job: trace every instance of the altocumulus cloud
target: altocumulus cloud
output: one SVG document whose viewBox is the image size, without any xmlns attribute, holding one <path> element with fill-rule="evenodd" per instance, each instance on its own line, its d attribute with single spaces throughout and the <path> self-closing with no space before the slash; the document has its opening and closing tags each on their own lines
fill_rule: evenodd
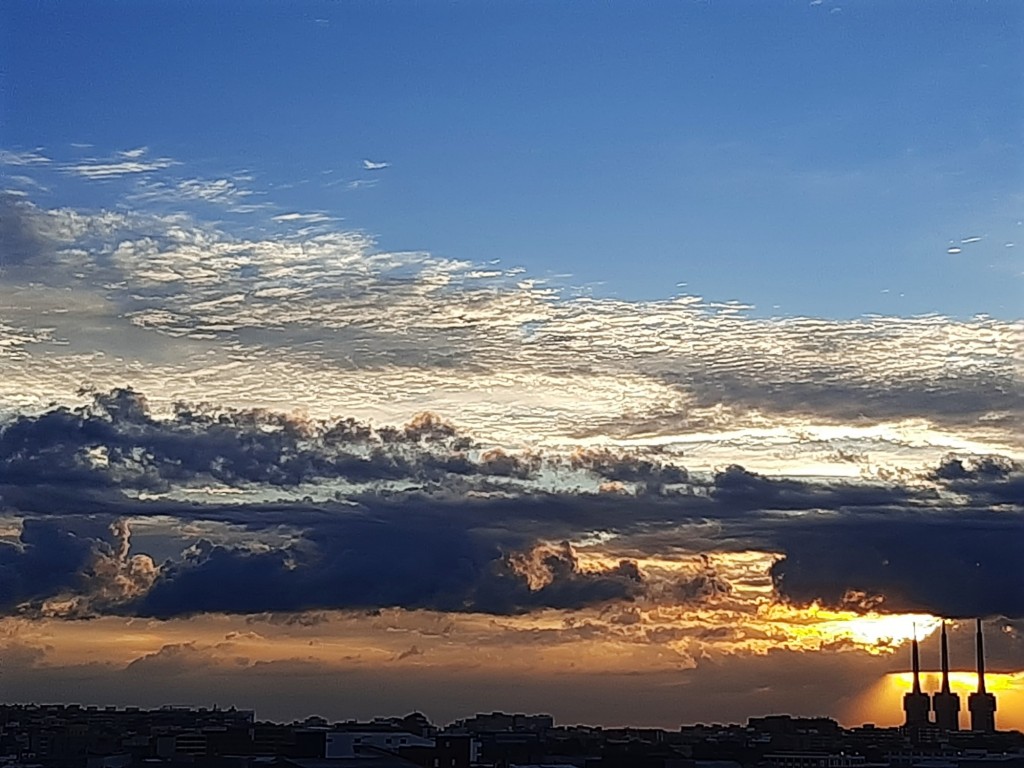
<svg viewBox="0 0 1024 768">
<path fill-rule="evenodd" d="M 837 321 L 808 318 L 755 318 L 741 305 L 707 303 L 694 296 L 642 303 L 590 298 L 564 299 L 557 289 L 508 269 L 490 269 L 420 253 L 380 253 L 364 234 L 342 231 L 286 232 L 270 237 L 238 237 L 185 216 L 40 207 L 19 197 L 5 205 L 4 218 L 12 265 L 0 278 L 26 300 L 6 310 L 12 338 L 6 351 L 21 351 L 0 388 L 8 401 L 38 408 L 50 400 L 67 401 L 82 380 L 106 388 L 128 380 L 166 408 L 177 397 L 223 403 L 287 403 L 323 417 L 338 412 L 367 416 L 432 409 L 455 412 L 479 437 L 512 442 L 525 436 L 569 441 L 587 436 L 682 435 L 777 425 L 870 425 L 911 422 L 931 429 L 932 444 L 952 448 L 966 440 L 1001 447 L 1017 445 L 1024 411 L 1019 362 L 1024 331 L 1019 324 L 986 318 L 958 321 L 938 316 Z M 42 327 L 50 331 L 46 340 L 32 336 Z M 523 398 L 522 392 L 543 392 L 545 397 Z M 892 430 L 878 438 L 893 443 Z"/>
</svg>

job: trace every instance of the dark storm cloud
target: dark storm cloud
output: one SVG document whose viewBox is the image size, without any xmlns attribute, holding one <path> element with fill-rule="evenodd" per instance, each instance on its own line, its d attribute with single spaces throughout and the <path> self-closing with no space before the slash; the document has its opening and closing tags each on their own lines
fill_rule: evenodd
<svg viewBox="0 0 1024 768">
<path fill-rule="evenodd" d="M 352 481 L 407 480 L 430 483 L 479 472 L 463 453 L 473 443 L 435 415 L 422 414 L 403 428 L 372 428 L 354 421 L 312 422 L 263 411 L 218 411 L 180 406 L 171 420 L 157 420 L 150 415 L 144 398 L 129 389 L 96 394 L 90 406 L 16 418 L 0 431 L 0 503 L 10 511 L 46 517 L 53 525 L 102 521 L 99 528 L 122 516 L 166 515 L 182 521 L 215 520 L 254 532 L 283 527 L 300 532 L 295 544 L 285 547 L 214 545 L 203 541 L 179 561 L 165 563 L 145 596 L 122 603 L 119 612 L 166 616 L 209 611 L 236 613 L 392 606 L 513 614 L 538 607 L 570 608 L 631 597 L 639 591 L 640 575 L 626 564 L 604 571 L 582 570 L 569 548 L 548 553 L 539 564 L 545 583 L 532 586 L 507 555 L 530 550 L 539 538 L 504 523 L 467 519 L 474 511 L 406 494 L 391 497 L 368 494 L 360 510 L 341 503 L 190 504 L 165 500 L 139 501 L 131 492 L 167 490 L 172 484 L 213 479 L 228 484 L 260 487 L 289 486 L 314 479 L 341 478 Z M 9 557 L 11 573 L 31 573 L 51 555 L 61 558 L 67 579 L 43 582 L 33 591 L 11 588 L 7 607 L 64 593 L 89 593 L 90 553 L 103 553 L 101 539 L 82 538 L 78 558 L 65 557 L 58 541 Z M 520 467 L 491 451 L 482 456 L 479 475 L 521 474 Z M 40 524 L 30 517 L 22 536 L 31 536 Z"/>
<path fill-rule="evenodd" d="M 983 623 L 986 668 L 991 672 L 1019 672 L 1024 654 L 1024 620 L 999 617 Z M 953 668 L 973 669 L 976 659 L 976 626 L 973 618 L 962 621 L 951 620 L 947 625 L 949 653 Z M 935 669 L 939 667 L 940 651 L 940 635 L 936 631 L 920 642 L 921 658 L 927 668 Z M 897 656 L 897 661 L 906 662 L 906 654 L 901 657 Z"/>
<path fill-rule="evenodd" d="M 747 511 L 781 511 L 868 509 L 891 505 L 905 505 L 937 498 L 933 492 L 880 485 L 827 484 L 780 478 L 769 478 L 747 470 L 743 466 L 733 465 L 715 474 L 709 493 L 718 507 L 734 512 Z"/>
<path fill-rule="evenodd" d="M 402 607 L 513 613 L 540 607 L 568 608 L 630 598 L 646 593 L 645 577 L 630 563 L 605 572 L 584 573 L 571 556 L 548 553 L 540 562 L 549 583 L 535 590 L 509 560 L 509 554 L 527 551 L 545 534 L 573 526 L 556 518 L 576 506 L 571 517 L 598 522 L 604 515 L 585 511 L 587 499 L 521 499 L 518 509 L 511 501 L 458 501 L 394 499 L 357 513 L 339 505 L 278 504 L 217 507 L 157 504 L 153 512 L 188 519 L 222 519 L 257 529 L 290 524 L 303 531 L 296 544 L 277 548 L 201 545 L 186 559 L 165 564 L 150 592 L 116 611 L 163 616 L 208 611 L 247 613 L 334 608 Z M 732 550 L 739 531 L 743 531 L 744 543 L 786 553 L 771 573 L 780 596 L 796 602 L 816 600 L 835 605 L 869 602 L 870 598 L 885 598 L 877 607 L 883 610 L 924 610 L 951 616 L 981 614 L 1021 615 L 1024 586 L 1016 566 L 1024 525 L 1020 515 L 995 516 L 979 512 L 938 520 L 946 513 L 934 512 L 919 518 L 886 519 L 886 515 L 838 516 L 828 521 L 743 519 L 727 524 L 713 547 Z M 660 521 L 649 507 L 637 527 L 661 529 L 660 538 L 686 548 L 686 529 L 663 502 Z M 729 586 L 717 578 L 711 590 L 706 579 L 680 585 L 676 597 L 687 602 L 727 591 Z M 51 588 L 76 586 L 74 566 L 85 569 L 87 548 L 79 547 L 77 560 L 64 561 L 64 580 Z M 39 597 L 48 582 L 40 582 L 35 592 L 21 597 Z M 30 561 L 15 560 L 9 567 L 27 566 Z M 144 514 L 151 506 L 143 502 L 135 510 Z M 628 524 L 618 524 L 628 541 Z"/>
<path fill-rule="evenodd" d="M 951 490 L 993 504 L 1004 504 L 1019 507 L 1024 506 L 1024 468 L 1004 457 L 996 456 L 981 456 L 965 458 L 950 456 L 945 458 L 931 476 L 942 482 Z"/>
<path fill-rule="evenodd" d="M 895 520 L 838 519 L 780 532 L 778 538 L 785 556 L 772 567 L 772 577 L 778 593 L 796 603 L 807 603 L 817 600 L 830 605 L 865 606 L 870 604 L 889 611 L 925 611 L 949 617 L 961 617 L 999 615 L 1024 618 L 1024 568 L 1020 567 L 1021 544 L 1024 540 L 1024 516 L 1018 514 L 973 514 L 964 519 L 957 515 L 936 514 L 916 519 L 911 517 Z"/>
<path fill-rule="evenodd" d="M 96 394 L 91 405 L 75 409 L 58 408 L 37 416 L 20 416 L 0 430 L 0 482 L 12 485 L 112 486 L 165 491 L 171 483 L 206 478 L 232 485 L 251 484 L 290 486 L 317 479 L 340 478 L 354 482 L 414 479 L 422 481 L 474 471 L 461 452 L 473 443 L 433 415 L 423 414 L 401 429 L 386 427 L 375 430 L 352 420 L 312 423 L 266 411 L 214 411 L 180 406 L 171 420 L 152 419 L 143 396 L 127 388 Z M 403 451 L 408 446 L 419 449 L 411 457 Z"/>
<path fill-rule="evenodd" d="M 154 419 L 141 396 L 127 389 L 97 394 L 90 406 L 15 418 L 0 431 L 0 507 L 26 520 L 21 543 L 1 550 L 6 610 L 68 592 L 89 595 L 97 583 L 95 558 L 105 558 L 106 571 L 131 568 L 125 552 L 113 563 L 107 527 L 118 518 L 168 517 L 184 524 L 214 520 L 238 532 L 231 541 L 206 542 L 150 571 L 134 565 L 136 593 L 106 593 L 92 608 L 131 614 L 166 616 L 212 611 L 243 613 L 394 606 L 507 614 L 543 607 L 570 608 L 642 597 L 690 602 L 711 599 L 730 590 L 726 576 L 713 573 L 671 586 L 638 570 L 632 559 L 646 556 L 691 557 L 705 552 L 755 550 L 781 553 L 771 575 L 778 595 L 787 600 L 890 610 L 924 610 L 950 616 L 985 614 L 1024 617 L 1024 572 L 1017 564 L 1024 528 L 1023 469 L 1001 457 L 949 457 L 913 484 L 827 483 L 765 477 L 733 465 L 709 478 L 693 478 L 684 468 L 637 456 L 590 450 L 564 458 L 474 451 L 473 442 L 435 415 L 422 415 L 402 428 L 374 428 L 353 420 L 313 421 L 262 411 L 236 411 L 180 406 L 171 419 Z M 343 501 L 183 502 L 164 497 L 139 500 L 138 493 L 209 481 L 266 490 L 336 477 L 371 484 Z M 540 491 L 525 484 L 547 462 L 636 485 L 636 495 Z M 577 541 L 602 533 L 602 550 L 623 563 L 601 571 L 581 567 L 571 547 L 551 547 L 550 542 Z M 373 484 L 387 479 L 414 483 L 418 491 L 396 490 Z M 285 531 L 288 544 L 267 545 L 265 534 Z"/>
<path fill-rule="evenodd" d="M 630 600 L 642 591 L 642 579 L 634 564 L 625 561 L 613 568 L 594 571 L 582 571 L 570 548 L 544 553 L 540 562 L 546 583 L 532 588 L 526 577 L 495 543 L 476 532 L 439 528 L 434 521 L 423 521 L 402 527 L 358 518 L 347 525 L 310 533 L 300 546 L 263 551 L 205 545 L 195 558 L 167 567 L 148 593 L 138 601 L 124 605 L 122 611 L 135 615 L 166 617 L 202 612 L 250 613 L 296 611 L 326 608 L 371 609 L 381 607 L 421 608 L 455 612 L 470 611 L 497 614 L 519 614 L 537 608 L 576 608 L 616 600 Z"/>
<path fill-rule="evenodd" d="M 626 559 L 609 568 L 582 568 L 570 544 L 540 546 L 531 536 L 479 520 L 475 526 L 455 509 L 446 517 L 435 509 L 418 510 L 414 504 L 374 510 L 339 504 L 192 505 L 182 503 L 134 502 L 136 516 L 170 514 L 183 522 L 216 520 L 238 526 L 234 544 L 215 544 L 202 538 L 176 558 L 156 567 L 146 555 L 128 555 L 127 534 L 122 548 L 110 546 L 108 529 L 127 526 L 118 519 L 93 515 L 31 518 L 24 520 L 21 545 L 0 544 L 0 582 L 6 598 L 0 609 L 38 612 L 48 598 L 70 599 L 69 616 L 86 617 L 98 613 L 166 617 L 207 612 L 247 614 L 328 609 L 420 608 L 445 611 L 515 614 L 543 607 L 569 609 L 639 597 L 647 586 L 635 563 Z M 298 531 L 289 544 L 270 546 L 261 541 L 260 533 L 283 526 Z M 143 587 L 125 591 L 126 578 Z"/>
<path fill-rule="evenodd" d="M 84 573 L 92 559 L 95 544 L 90 539 L 77 536 L 53 520 L 26 519 L 23 524 L 18 544 L 0 542 L 0 610 L 7 612 L 22 602 L 45 598 L 62 591 L 84 587 Z"/>
<path fill-rule="evenodd" d="M 1024 616 L 1024 569 L 1019 568 L 1020 546 L 1024 536 L 1024 468 L 1002 457 L 948 457 L 927 475 L 938 487 L 897 489 L 872 485 L 814 487 L 799 481 L 768 479 L 734 466 L 716 476 L 711 496 L 735 507 L 769 510 L 777 514 L 745 520 L 749 535 L 783 555 L 770 572 L 778 595 L 799 605 L 817 601 L 826 605 L 894 611 L 925 611 L 950 617 L 986 615 Z M 955 503 L 948 499 L 950 491 L 961 497 Z"/>
<path fill-rule="evenodd" d="M 589 449 L 577 451 L 570 456 L 569 464 L 575 468 L 588 470 L 602 478 L 614 482 L 628 482 L 636 484 L 639 491 L 651 494 L 663 493 L 666 485 L 677 485 L 689 483 L 689 474 L 685 468 L 670 464 L 662 463 L 650 457 L 619 453 L 606 449 Z"/>
<path fill-rule="evenodd" d="M 949 457 L 928 475 L 941 486 L 970 500 L 970 505 L 949 508 L 914 506 L 897 513 L 824 517 L 779 530 L 776 540 L 785 555 L 771 571 L 777 592 L 796 603 L 818 600 L 829 605 L 870 604 L 892 611 L 924 610 L 949 617 L 988 616 L 1024 617 L 1024 568 L 1020 567 L 1021 544 L 1024 540 L 1024 467 L 1002 457 Z"/>
</svg>

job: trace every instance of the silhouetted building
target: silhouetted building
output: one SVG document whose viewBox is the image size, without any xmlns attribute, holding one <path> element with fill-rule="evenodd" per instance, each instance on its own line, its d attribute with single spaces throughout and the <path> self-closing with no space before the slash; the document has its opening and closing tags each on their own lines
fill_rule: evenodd
<svg viewBox="0 0 1024 768">
<path fill-rule="evenodd" d="M 943 621 L 941 631 L 941 666 L 942 680 L 940 690 L 932 696 L 932 706 L 935 716 L 935 724 L 937 728 L 946 731 L 954 731 L 959 730 L 959 714 L 961 707 L 959 695 L 951 691 L 949 680 L 949 666 L 948 645 L 945 620 Z"/>
<path fill-rule="evenodd" d="M 919 647 L 915 631 L 915 636 L 912 642 L 912 659 L 913 681 L 912 691 L 904 695 L 903 704 L 905 715 L 905 726 L 909 728 L 918 728 L 930 726 L 929 714 L 931 710 L 929 696 L 921 690 L 920 677 Z"/>
<path fill-rule="evenodd" d="M 986 692 L 983 637 L 980 618 L 976 624 L 976 639 L 978 690 L 968 696 L 968 708 L 970 712 L 971 730 L 988 733 L 995 733 L 995 719 L 996 703 L 994 694 Z"/>
</svg>

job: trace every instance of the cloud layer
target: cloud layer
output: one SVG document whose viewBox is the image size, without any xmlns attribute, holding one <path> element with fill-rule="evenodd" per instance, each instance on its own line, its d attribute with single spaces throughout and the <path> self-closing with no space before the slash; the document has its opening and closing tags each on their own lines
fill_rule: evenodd
<svg viewBox="0 0 1024 768">
<path fill-rule="evenodd" d="M 504 440 L 658 437 L 681 444 L 688 435 L 784 430 L 877 429 L 875 446 L 888 455 L 917 450 L 931 437 L 948 449 L 1016 450 L 1023 423 L 1021 324 L 984 318 L 961 322 L 938 316 L 837 321 L 802 318 L 758 318 L 740 304 L 709 304 L 694 296 L 647 303 L 559 296 L 561 292 L 516 273 L 412 253 L 379 253 L 360 233 L 326 230 L 259 238 L 233 236 L 176 215 L 43 209 L 21 199 L 8 199 L 4 218 L 10 255 L 3 280 L 24 299 L 6 312 L 11 331 L 29 336 L 41 326 L 51 328 L 50 345 L 10 342 L 9 350 L 33 351 L 32 360 L 14 368 L 4 391 L 6 398 L 36 404 L 73 395 L 63 369 L 100 388 L 131 383 L 165 406 L 176 397 L 230 404 L 286 404 L 322 416 L 340 411 L 361 416 L 406 415 L 425 408 L 454 412 L 476 435 Z M 197 182 L 176 187 L 188 193 L 229 188 Z M 57 297 L 70 290 L 85 306 L 60 306 Z"/>
<path fill-rule="evenodd" d="M 94 610 L 165 616 L 206 612 L 250 613 L 320 609 L 401 607 L 503 614 L 646 599 L 685 603 L 729 595 L 731 575 L 712 572 L 667 577 L 637 565 L 637 559 L 751 551 L 777 554 L 770 574 L 779 600 L 859 610 L 1024 616 L 1024 584 L 1013 565 L 1024 526 L 1024 468 L 1006 458 L 950 458 L 910 483 L 827 482 L 765 477 L 734 465 L 711 475 L 692 475 L 684 467 L 611 450 L 519 455 L 487 449 L 443 420 L 426 413 L 402 428 L 374 427 L 351 419 L 316 421 L 262 411 L 196 409 L 180 404 L 172 418 L 155 418 L 141 395 L 129 389 L 96 394 L 90 406 L 16 418 L 0 430 L 0 497 L 9 514 L 24 518 L 18 543 L 4 548 L 8 611 L 69 597 L 75 612 Z M 129 557 L 127 520 L 158 516 L 176 519 L 180 528 L 210 520 L 233 527 L 234 541 L 215 542 L 196 536 L 179 556 L 157 565 Z M 112 594 L 98 563 L 112 560 L 125 588 Z M 82 531 L 83 521 L 95 531 L 104 522 L 117 525 L 115 538 Z M 268 546 L 261 533 L 289 531 L 285 543 Z M 582 565 L 570 541 L 584 548 L 591 561 Z M 219 501 L 230 490 L 236 500 Z"/>
</svg>

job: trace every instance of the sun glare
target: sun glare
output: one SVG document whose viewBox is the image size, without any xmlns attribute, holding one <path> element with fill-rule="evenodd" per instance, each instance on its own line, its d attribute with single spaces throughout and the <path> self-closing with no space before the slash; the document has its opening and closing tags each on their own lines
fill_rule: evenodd
<svg viewBox="0 0 1024 768">
<path fill-rule="evenodd" d="M 885 615 L 872 613 L 822 622 L 821 627 L 823 632 L 835 633 L 838 637 L 845 635 L 857 642 L 869 646 L 892 645 L 899 645 L 916 637 L 922 639 L 930 635 L 940 627 L 941 620 L 933 616 L 922 614 L 903 614 Z"/>
</svg>

